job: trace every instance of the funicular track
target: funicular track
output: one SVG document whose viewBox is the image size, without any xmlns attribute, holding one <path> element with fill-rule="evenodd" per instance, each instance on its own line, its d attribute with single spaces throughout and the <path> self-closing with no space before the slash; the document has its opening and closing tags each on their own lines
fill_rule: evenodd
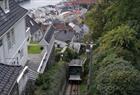
<svg viewBox="0 0 140 95">
<path fill-rule="evenodd" d="M 65 95 L 80 95 L 80 91 L 79 87 L 80 87 L 78 82 L 71 82 L 73 83 L 68 83 L 66 90 L 66 91 Z"/>
</svg>

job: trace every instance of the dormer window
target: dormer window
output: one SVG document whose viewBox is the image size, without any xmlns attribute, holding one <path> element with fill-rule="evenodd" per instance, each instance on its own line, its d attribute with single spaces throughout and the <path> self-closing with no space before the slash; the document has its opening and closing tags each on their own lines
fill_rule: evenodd
<svg viewBox="0 0 140 95">
<path fill-rule="evenodd" d="M 5 9 L 5 13 L 8 13 L 9 11 L 9 0 L 4 0 Z"/>
<path fill-rule="evenodd" d="M 7 13 L 10 11 L 9 8 L 9 0 L 0 0 L 0 6 L 6 14 Z"/>
<path fill-rule="evenodd" d="M 1 38 L 0 41 L 0 47 L 3 45 L 2 40 Z"/>
<path fill-rule="evenodd" d="M 30 22 L 33 27 L 34 25 L 32 21 L 31 20 Z"/>
</svg>

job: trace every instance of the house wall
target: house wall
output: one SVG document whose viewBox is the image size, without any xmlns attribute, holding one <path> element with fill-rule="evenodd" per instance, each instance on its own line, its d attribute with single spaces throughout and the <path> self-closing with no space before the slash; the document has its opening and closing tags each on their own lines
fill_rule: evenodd
<svg viewBox="0 0 140 95">
<path fill-rule="evenodd" d="M 70 47 L 76 51 L 78 53 L 79 53 L 81 45 L 82 44 L 78 43 L 74 42 L 75 43 L 71 43 L 70 46 Z"/>
<path fill-rule="evenodd" d="M 40 73 L 43 73 L 46 67 L 50 62 L 49 61 L 51 54 L 52 53 L 55 41 L 54 35 L 53 35 L 50 41 L 50 43 L 48 43 L 44 40 L 41 41 L 41 44 L 44 45 L 44 46 L 46 50 L 46 55 L 43 56 L 45 57 L 43 57 L 41 62 L 42 62 L 44 63 L 40 63 L 40 65 L 37 71 Z M 45 42 L 44 43 L 44 41 L 45 41 Z M 43 61 L 44 60 L 46 61 Z"/>
<path fill-rule="evenodd" d="M 55 39 L 55 44 L 56 42 L 55 47 L 57 47 L 59 45 L 60 48 L 62 48 L 66 46 L 67 44 L 67 43 L 62 41 L 56 40 Z"/>
<path fill-rule="evenodd" d="M 25 92 L 26 85 L 28 80 L 28 74 L 26 72 L 22 77 L 18 84 L 19 91 L 19 95 L 23 95 Z"/>
<path fill-rule="evenodd" d="M 53 47 L 55 40 L 54 35 L 53 35 L 48 46 L 47 50 L 50 55 L 50 53 Z"/>
<path fill-rule="evenodd" d="M 40 29 L 37 31 L 32 35 L 31 36 L 31 40 L 33 41 L 37 41 L 37 42 L 41 41 L 41 40 L 43 36 L 41 30 Z"/>
<path fill-rule="evenodd" d="M 11 91 L 9 95 L 19 95 L 18 84 L 16 83 Z"/>
<path fill-rule="evenodd" d="M 11 32 L 11 29 L 14 29 L 14 34 L 15 42 L 11 48 L 9 49 L 8 47 L 8 43 L 7 34 L 2 37 L 3 42 L 3 46 L 1 47 L 0 48 L 0 56 L 3 56 L 0 58 L 4 58 L 2 59 L 4 64 L 15 65 L 20 65 L 24 66 L 27 60 L 27 42 L 25 34 L 25 18 L 24 18 L 19 21 L 10 29 L 8 29 L 10 30 L 6 33 Z M 22 56 L 21 58 L 21 54 L 22 52 Z"/>
</svg>

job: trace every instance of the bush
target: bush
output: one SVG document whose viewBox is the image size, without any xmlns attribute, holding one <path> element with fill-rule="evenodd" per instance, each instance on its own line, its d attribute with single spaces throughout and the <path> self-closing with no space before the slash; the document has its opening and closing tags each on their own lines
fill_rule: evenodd
<svg viewBox="0 0 140 95">
<path fill-rule="evenodd" d="M 135 44 L 139 41 L 136 39 L 136 31 L 133 30 L 133 29 L 126 25 L 122 25 L 116 28 L 111 31 L 107 32 L 104 36 L 100 38 L 100 49 L 103 50 L 110 48 L 115 48 L 120 47 L 124 49 L 131 50 L 131 51 L 133 50 L 137 50 L 138 47 L 136 47 L 137 45 Z"/>
<path fill-rule="evenodd" d="M 130 0 L 98 0 L 95 5 L 91 11 L 87 13 L 87 17 L 85 21 L 89 26 L 91 30 L 92 40 L 93 38 L 94 42 L 99 44 L 94 51 L 93 63 L 92 82 L 89 90 L 90 94 L 88 95 L 140 95 L 140 65 L 139 66 L 140 58 L 140 47 L 139 42 L 140 31 L 139 33 L 140 27 L 140 17 L 138 13 L 140 12 L 140 1 L 138 0 L 134 0 L 133 3 L 130 3 Z"/>
<path fill-rule="evenodd" d="M 140 77 L 140 72 L 135 68 L 130 60 L 133 60 L 133 56 L 131 59 L 127 60 L 125 60 L 131 57 L 129 56 L 131 56 L 127 50 L 122 49 L 118 48 L 119 49 L 108 49 L 104 51 L 97 51 L 93 53 L 95 54 L 93 60 L 94 60 L 93 69 L 94 72 L 92 74 L 93 78 L 92 79 L 92 83 L 89 90 L 90 92 L 90 94 L 88 95 L 139 95 L 140 93 L 140 91 L 138 90 L 140 87 L 140 81 L 139 83 Z M 121 52 L 117 50 L 122 50 L 122 52 Z M 130 55 L 125 55 L 128 54 Z M 130 93 L 132 94 L 127 94 Z"/>
<path fill-rule="evenodd" d="M 130 66 L 129 62 L 123 61 L 125 62 L 116 62 L 115 64 L 111 64 L 104 68 L 99 71 L 99 75 L 97 75 L 96 80 L 95 78 L 96 82 L 97 93 L 99 93 L 99 95 L 139 95 L 140 93 L 140 89 L 139 91 L 140 85 L 140 75 L 138 71 L 131 65 Z"/>
<path fill-rule="evenodd" d="M 64 61 L 69 62 L 73 59 L 77 59 L 78 57 L 78 53 L 73 50 L 69 48 L 67 48 L 67 49 L 63 55 L 64 55 L 63 58 Z"/>
<path fill-rule="evenodd" d="M 66 80 L 66 66 L 65 68 L 66 64 L 64 62 L 60 61 L 59 63 L 55 64 L 50 68 L 52 69 L 50 69 L 46 72 L 43 73 L 45 74 L 41 74 L 37 80 L 36 83 L 37 88 L 35 92 L 35 95 L 47 95 L 45 94 L 50 95 L 57 95 L 61 89 L 65 80 Z"/>
</svg>

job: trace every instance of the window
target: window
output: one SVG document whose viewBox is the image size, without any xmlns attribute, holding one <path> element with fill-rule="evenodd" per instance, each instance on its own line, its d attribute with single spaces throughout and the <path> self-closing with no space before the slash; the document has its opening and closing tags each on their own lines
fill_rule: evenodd
<svg viewBox="0 0 140 95">
<path fill-rule="evenodd" d="M 9 50 L 12 46 L 10 34 L 10 32 L 8 32 L 7 35 L 7 40 L 8 48 Z"/>
<path fill-rule="evenodd" d="M 29 32 L 30 31 L 30 27 L 26 27 L 26 32 Z"/>
<path fill-rule="evenodd" d="M 11 29 L 7 34 L 7 39 L 8 49 L 11 49 L 15 43 L 15 38 L 14 29 Z"/>
<path fill-rule="evenodd" d="M 0 0 L 0 5 L 4 12 L 7 13 L 10 11 L 9 8 L 9 0 Z"/>
<path fill-rule="evenodd" d="M 2 38 L 0 41 L 0 47 L 1 47 L 3 43 L 2 42 Z"/>
<path fill-rule="evenodd" d="M 21 60 L 24 55 L 24 50 L 22 48 L 20 51 L 19 49 L 19 53 Z"/>
<path fill-rule="evenodd" d="M 19 64 L 19 60 L 17 56 L 17 64 Z"/>
<path fill-rule="evenodd" d="M 15 38 L 14 29 L 12 29 L 11 32 L 12 40 L 12 44 L 15 44 Z"/>
</svg>

